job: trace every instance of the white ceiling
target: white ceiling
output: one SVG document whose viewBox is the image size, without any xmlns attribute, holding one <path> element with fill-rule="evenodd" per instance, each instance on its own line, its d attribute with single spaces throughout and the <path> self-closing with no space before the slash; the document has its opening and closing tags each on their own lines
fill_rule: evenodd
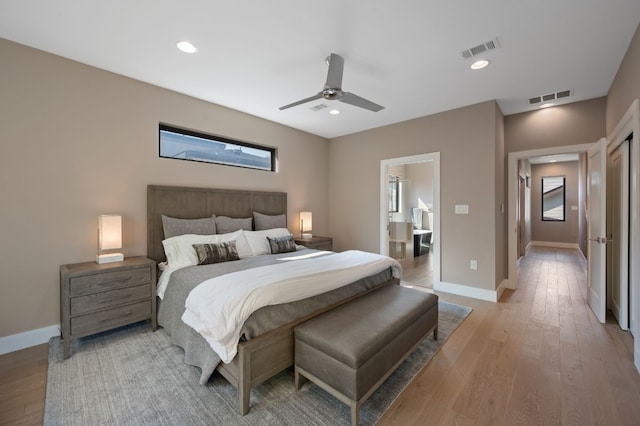
<svg viewBox="0 0 640 426">
<path fill-rule="evenodd" d="M 270 120 L 327 138 L 331 138 L 489 100 L 496 99 L 505 116 L 530 110 L 527 100 L 534 96 L 570 89 L 573 94 L 561 103 L 585 100 L 606 95 L 640 19 L 640 0 L 546 0 L 524 1 L 502 0 L 462 1 L 408 0 L 396 2 L 385 0 L 326 0 L 313 2 L 297 0 L 255 0 L 233 1 L 205 0 L 57 0 L 0 0 L 0 37 Z M 280 112 L 278 107 L 318 93 L 325 83 L 327 68 L 325 58 L 332 52 L 345 57 L 343 89 L 387 107 L 376 113 L 334 101 L 316 101 Z M 492 63 L 482 71 L 471 71 L 459 52 L 498 37 L 500 47 L 483 56 Z M 176 50 L 175 43 L 187 39 L 200 49 L 191 56 Z M 322 102 L 342 111 L 337 117 L 328 113 L 329 108 L 314 112 L 309 108 Z"/>
</svg>

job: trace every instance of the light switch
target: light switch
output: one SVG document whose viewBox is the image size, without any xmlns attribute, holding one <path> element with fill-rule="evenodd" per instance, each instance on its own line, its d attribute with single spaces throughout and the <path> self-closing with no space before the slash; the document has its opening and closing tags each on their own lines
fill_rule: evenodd
<svg viewBox="0 0 640 426">
<path fill-rule="evenodd" d="M 467 205 L 455 205 L 455 214 L 469 214 L 469 206 Z"/>
</svg>

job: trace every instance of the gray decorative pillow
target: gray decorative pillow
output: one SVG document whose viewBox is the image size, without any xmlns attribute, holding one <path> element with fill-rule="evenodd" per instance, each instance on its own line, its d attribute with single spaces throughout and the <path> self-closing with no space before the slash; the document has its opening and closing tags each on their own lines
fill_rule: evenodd
<svg viewBox="0 0 640 426">
<path fill-rule="evenodd" d="M 205 235 L 213 235 L 217 233 L 216 227 L 215 216 L 197 219 L 184 219 L 174 218 L 162 215 L 162 221 L 164 233 L 164 238 L 167 239 L 176 236 L 188 234 Z"/>
<path fill-rule="evenodd" d="M 284 253 L 296 251 L 296 245 L 292 235 L 287 236 L 271 238 L 273 237 L 266 237 L 269 243 L 272 254 Z"/>
<path fill-rule="evenodd" d="M 253 216 L 255 224 L 255 231 L 277 228 L 287 228 L 286 221 L 286 214 L 274 215 L 270 215 L 262 214 L 257 212 L 253 212 Z"/>
<path fill-rule="evenodd" d="M 251 231 L 252 229 L 252 218 L 232 218 L 224 216 L 216 216 L 215 221 L 218 234 L 224 234 L 236 231 L 241 229 Z"/>
<path fill-rule="evenodd" d="M 214 244 L 216 243 L 204 244 L 194 244 L 192 245 L 196 252 L 198 259 L 198 265 L 204 265 L 224 262 L 236 260 L 239 260 L 239 256 L 237 250 L 235 241 L 236 240 Z"/>
</svg>

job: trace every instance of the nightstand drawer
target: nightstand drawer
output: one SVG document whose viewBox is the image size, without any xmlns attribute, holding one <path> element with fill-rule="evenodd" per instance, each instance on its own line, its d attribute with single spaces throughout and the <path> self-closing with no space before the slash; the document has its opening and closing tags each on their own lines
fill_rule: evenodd
<svg viewBox="0 0 640 426">
<path fill-rule="evenodd" d="M 138 286 L 125 288 L 82 296 L 74 297 L 70 300 L 70 305 L 71 315 L 75 315 L 92 312 L 98 310 L 107 308 L 138 300 L 147 299 L 151 298 L 151 283 Z"/>
<path fill-rule="evenodd" d="M 314 237 L 302 238 L 295 238 L 294 240 L 296 244 L 302 245 L 310 249 L 333 251 L 333 239 L 329 237 L 312 236 Z"/>
<path fill-rule="evenodd" d="M 126 287 L 151 281 L 151 268 L 140 268 L 123 270 L 99 273 L 91 275 L 70 278 L 70 295 L 74 296 Z"/>
<path fill-rule="evenodd" d="M 148 300 L 133 304 L 119 307 L 95 313 L 71 318 L 71 334 L 77 336 L 91 334 L 110 329 L 135 322 L 144 320 L 149 318 L 151 314 L 151 302 Z"/>
<path fill-rule="evenodd" d="M 332 249 L 332 242 L 330 241 L 321 241 L 323 242 L 318 241 L 320 242 L 315 242 L 306 244 L 306 247 L 311 249 L 322 250 L 326 250 L 331 251 Z"/>
</svg>

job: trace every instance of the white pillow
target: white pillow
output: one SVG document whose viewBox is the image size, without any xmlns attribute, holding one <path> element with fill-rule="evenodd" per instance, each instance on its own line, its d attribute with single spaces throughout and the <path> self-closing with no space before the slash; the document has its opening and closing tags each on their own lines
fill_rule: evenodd
<svg viewBox="0 0 640 426">
<path fill-rule="evenodd" d="M 273 229 L 254 231 L 243 231 L 253 256 L 257 256 L 271 253 L 270 245 L 266 237 L 277 238 L 292 235 L 287 228 L 273 228 Z"/>
<path fill-rule="evenodd" d="M 192 244 L 216 244 L 235 240 L 237 252 L 240 258 L 252 257 L 252 251 L 242 230 L 239 230 L 234 232 L 225 234 L 205 235 L 186 234 L 169 238 L 162 241 L 167 258 L 167 262 L 170 268 L 179 268 L 198 264 L 198 258 L 195 250 Z"/>
</svg>

